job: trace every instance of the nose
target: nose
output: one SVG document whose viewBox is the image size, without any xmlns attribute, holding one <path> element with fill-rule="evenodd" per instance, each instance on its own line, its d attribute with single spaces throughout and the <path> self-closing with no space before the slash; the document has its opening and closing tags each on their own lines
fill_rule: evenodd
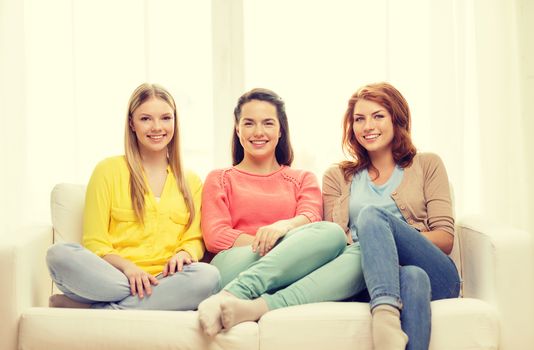
<svg viewBox="0 0 534 350">
<path fill-rule="evenodd" d="M 364 126 L 364 130 L 366 131 L 373 130 L 375 126 L 375 123 L 373 118 L 366 118 L 365 121 Z"/>
<path fill-rule="evenodd" d="M 155 130 L 160 130 L 161 128 L 161 122 L 160 120 L 156 118 L 153 123 L 152 125 L 152 129 Z"/>
<path fill-rule="evenodd" d="M 263 131 L 263 126 L 260 124 L 256 124 L 255 128 L 254 126 L 253 135 L 256 137 L 263 136 L 264 130 Z"/>
</svg>

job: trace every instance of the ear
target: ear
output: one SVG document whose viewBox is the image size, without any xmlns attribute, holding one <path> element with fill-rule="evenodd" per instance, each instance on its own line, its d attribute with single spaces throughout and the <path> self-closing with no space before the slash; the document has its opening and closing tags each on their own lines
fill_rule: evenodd
<svg viewBox="0 0 534 350">
<path fill-rule="evenodd" d="M 135 133 L 134 123 L 133 125 L 132 117 L 129 117 L 129 125 L 133 133 L 134 131 Z"/>
<path fill-rule="evenodd" d="M 235 129 L 235 131 L 238 137 L 240 136 L 239 132 L 239 128 L 236 124 Z"/>
</svg>

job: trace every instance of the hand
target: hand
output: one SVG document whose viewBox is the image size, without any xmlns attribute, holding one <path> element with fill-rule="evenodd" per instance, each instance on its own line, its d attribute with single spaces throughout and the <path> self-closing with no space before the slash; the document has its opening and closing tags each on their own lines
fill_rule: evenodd
<svg viewBox="0 0 534 350">
<path fill-rule="evenodd" d="M 160 282 L 153 276 L 140 268 L 136 265 L 132 263 L 127 266 L 123 271 L 128 279 L 130 284 L 131 294 L 134 295 L 138 294 L 139 298 L 143 298 L 146 291 L 146 295 L 151 295 L 152 292 L 151 285 L 156 285 Z"/>
<path fill-rule="evenodd" d="M 168 261 L 163 270 L 163 278 L 169 275 L 173 275 L 176 272 L 182 272 L 184 264 L 185 265 L 191 264 L 194 261 L 189 253 L 185 251 L 180 251 L 176 254 Z"/>
<path fill-rule="evenodd" d="M 253 252 L 259 252 L 260 256 L 263 256 L 269 252 L 274 246 L 279 238 L 283 237 L 286 233 L 290 231 L 291 227 L 285 220 L 281 220 L 269 225 L 260 227 L 256 233 L 254 241 L 252 243 L 252 248 Z"/>
</svg>

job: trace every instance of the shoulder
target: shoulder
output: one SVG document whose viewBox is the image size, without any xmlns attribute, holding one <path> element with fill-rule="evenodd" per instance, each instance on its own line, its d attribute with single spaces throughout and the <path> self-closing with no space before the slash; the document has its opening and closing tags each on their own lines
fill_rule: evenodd
<svg viewBox="0 0 534 350">
<path fill-rule="evenodd" d="M 202 181 L 198 175 L 193 171 L 188 169 L 187 168 L 184 172 L 185 181 L 192 190 L 196 189 L 202 186 Z"/>
<path fill-rule="evenodd" d="M 126 160 L 124 156 L 112 156 L 114 157 L 109 157 L 102 160 L 96 165 L 94 170 L 93 175 L 102 176 L 110 176 L 117 175 L 117 173 L 129 172 Z"/>
<path fill-rule="evenodd" d="M 350 183 L 352 179 L 352 174 L 347 181 L 347 179 L 346 179 L 343 171 L 340 164 L 333 164 L 324 172 L 323 177 L 323 182 L 342 184 L 346 184 Z"/>
<path fill-rule="evenodd" d="M 414 158 L 412 165 L 416 165 L 420 167 L 424 170 L 430 170 L 438 168 L 443 168 L 444 166 L 443 162 L 439 155 L 434 153 L 426 152 L 421 153 L 417 153 Z"/>
<path fill-rule="evenodd" d="M 207 176 L 205 181 L 205 185 L 217 185 L 222 186 L 226 183 L 226 179 L 234 173 L 234 169 L 232 167 L 228 168 L 215 169 L 209 172 Z"/>
<path fill-rule="evenodd" d="M 300 186 L 304 183 L 312 182 L 317 183 L 317 180 L 315 175 L 313 172 L 301 169 L 295 169 L 287 166 L 282 169 L 281 173 L 283 179 L 294 183 L 295 185 Z"/>
</svg>

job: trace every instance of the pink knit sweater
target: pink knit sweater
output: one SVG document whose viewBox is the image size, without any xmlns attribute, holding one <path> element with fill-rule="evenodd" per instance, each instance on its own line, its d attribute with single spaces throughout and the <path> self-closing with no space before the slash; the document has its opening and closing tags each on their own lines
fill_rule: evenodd
<svg viewBox="0 0 534 350">
<path fill-rule="evenodd" d="M 320 189 L 316 178 L 311 172 L 293 169 L 284 165 L 282 168 L 272 173 L 264 175 L 253 174 L 234 168 L 220 169 L 212 171 L 207 177 L 203 189 L 201 214 L 202 218 L 201 223 L 205 245 L 208 251 L 214 253 L 231 248 L 238 236 L 243 233 L 255 235 L 258 228 L 285 219 L 289 219 L 299 215 L 305 215 L 311 222 L 320 221 L 322 217 L 322 198 Z"/>
</svg>

